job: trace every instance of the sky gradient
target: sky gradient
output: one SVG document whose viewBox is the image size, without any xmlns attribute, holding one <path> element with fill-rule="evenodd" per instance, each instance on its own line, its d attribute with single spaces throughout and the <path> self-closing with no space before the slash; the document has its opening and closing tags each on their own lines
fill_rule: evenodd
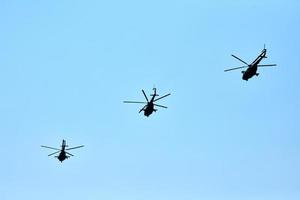
<svg viewBox="0 0 300 200">
<path fill-rule="evenodd" d="M 175 0 L 157 1 L 120 0 L 104 1 L 88 0 L 82 1 L 58 0 L 48 1 L 29 1 L 0 0 L 0 125 L 2 162 L 0 166 L 0 200 L 61 200 L 65 199 L 80 200 L 214 200 L 300 200 L 300 127 L 300 78 L 300 39 L 300 2 L 295 0 L 279 1 L 258 0 L 222 1 Z M 229 55 L 234 54 L 251 63 L 262 50 L 265 43 L 268 57 L 261 64 L 275 64 L 279 67 L 259 69 L 260 75 L 244 82 L 240 70 L 224 73 L 224 69 L 242 65 Z M 140 105 L 122 104 L 123 100 L 143 100 L 141 88 L 149 95 L 154 84 L 161 95 L 171 92 L 173 94 L 159 102 L 169 108 L 159 110 L 148 118 L 139 113 Z M 46 157 L 53 151 L 40 148 L 40 145 L 59 147 L 63 138 L 70 146 L 85 145 L 82 149 L 73 150 L 74 157 L 61 163 L 52 157 Z"/>
</svg>

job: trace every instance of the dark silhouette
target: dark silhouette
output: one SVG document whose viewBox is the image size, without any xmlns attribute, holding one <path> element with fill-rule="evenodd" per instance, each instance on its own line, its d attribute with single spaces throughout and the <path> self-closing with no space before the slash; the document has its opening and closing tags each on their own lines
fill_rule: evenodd
<svg viewBox="0 0 300 200">
<path fill-rule="evenodd" d="M 84 147 L 83 145 L 75 147 L 69 148 L 66 149 L 67 146 L 68 148 L 68 145 L 66 145 L 66 141 L 64 139 L 62 142 L 61 149 L 45 146 L 40 146 L 42 147 L 51 149 L 56 150 L 57 150 L 57 151 L 48 155 L 49 156 L 59 153 L 59 155 L 54 157 L 56 157 L 60 162 L 61 162 L 70 157 L 71 156 L 75 156 L 70 153 L 66 152 L 66 151 L 78 148 Z"/>
<path fill-rule="evenodd" d="M 155 99 L 155 97 L 159 96 L 156 92 L 156 88 L 153 88 L 154 92 L 154 94 L 149 95 L 152 96 L 151 100 L 149 101 L 143 89 L 142 91 L 144 96 L 147 102 L 130 101 L 124 101 L 124 103 L 135 103 L 146 104 L 141 110 L 140 108 L 139 114 L 142 111 L 144 111 L 144 115 L 148 117 L 154 112 L 152 111 L 156 112 L 158 110 L 153 107 L 155 106 L 164 108 L 168 108 L 165 106 L 164 106 L 157 104 L 153 103 L 155 102 L 170 95 L 170 93 L 163 96 L 159 98 Z"/>
<path fill-rule="evenodd" d="M 276 64 L 260 65 L 259 64 L 263 58 L 267 58 L 266 55 L 267 50 L 266 49 L 264 45 L 264 48 L 260 54 L 251 64 L 247 64 L 246 62 L 234 55 L 231 55 L 235 58 L 241 62 L 247 65 L 248 66 L 244 66 L 228 69 L 224 70 L 225 72 L 229 71 L 243 68 L 247 68 L 247 70 L 246 71 L 242 71 L 243 77 L 242 75 L 242 79 L 248 81 L 248 79 L 249 79 L 255 75 L 258 76 L 259 74 L 257 71 L 258 67 L 265 67 L 276 66 Z"/>
</svg>

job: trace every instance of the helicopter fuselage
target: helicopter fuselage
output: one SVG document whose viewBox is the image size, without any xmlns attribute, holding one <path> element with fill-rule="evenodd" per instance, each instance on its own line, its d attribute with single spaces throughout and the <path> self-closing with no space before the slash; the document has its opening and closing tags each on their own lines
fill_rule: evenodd
<svg viewBox="0 0 300 200">
<path fill-rule="evenodd" d="M 248 79 L 252 78 L 254 75 L 258 75 L 257 70 L 258 66 L 257 68 L 257 65 L 253 65 L 255 66 L 250 66 L 249 69 L 248 67 L 246 71 L 242 71 L 243 74 L 242 79 L 248 81 Z"/>
<path fill-rule="evenodd" d="M 67 156 L 65 151 L 63 149 L 57 157 L 57 159 L 61 162 L 68 158 L 68 156 Z"/>
<path fill-rule="evenodd" d="M 68 158 L 68 156 L 66 154 L 65 149 L 67 145 L 66 146 L 66 142 L 64 139 L 62 143 L 62 147 L 61 151 L 58 156 L 56 156 L 59 161 L 61 162 Z"/>
<path fill-rule="evenodd" d="M 243 74 L 242 79 L 248 81 L 248 79 L 252 78 L 254 75 L 258 76 L 259 74 L 257 73 L 258 65 L 264 57 L 265 59 L 266 57 L 266 49 L 264 49 L 260 55 L 250 64 L 246 71 L 242 71 Z"/>
<path fill-rule="evenodd" d="M 153 102 L 149 102 L 145 108 L 144 111 L 144 115 L 148 117 L 154 112 L 152 111 L 155 111 Z"/>
</svg>

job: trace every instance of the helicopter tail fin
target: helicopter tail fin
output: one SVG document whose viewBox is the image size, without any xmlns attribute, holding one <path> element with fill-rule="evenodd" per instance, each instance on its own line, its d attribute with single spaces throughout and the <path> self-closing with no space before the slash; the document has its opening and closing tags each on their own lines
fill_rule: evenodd
<svg viewBox="0 0 300 200">
<path fill-rule="evenodd" d="M 67 145 L 65 140 L 63 138 L 62 145 L 63 149 L 64 147 L 68 147 L 68 145 Z"/>
<path fill-rule="evenodd" d="M 151 96 L 160 96 L 156 93 L 156 89 L 155 84 L 153 88 L 154 94 L 151 94 Z"/>
<path fill-rule="evenodd" d="M 266 54 L 267 52 L 266 45 L 264 43 L 264 47 L 262 51 L 264 59 L 265 58 L 267 58 Z"/>
</svg>

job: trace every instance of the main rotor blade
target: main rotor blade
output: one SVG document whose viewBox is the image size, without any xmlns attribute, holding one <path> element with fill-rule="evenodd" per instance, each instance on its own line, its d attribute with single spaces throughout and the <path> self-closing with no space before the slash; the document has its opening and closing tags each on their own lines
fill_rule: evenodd
<svg viewBox="0 0 300 200">
<path fill-rule="evenodd" d="M 83 145 L 75 147 L 64 149 L 66 150 L 70 150 L 80 148 L 85 146 Z"/>
<path fill-rule="evenodd" d="M 256 65 L 259 67 L 265 67 L 278 66 L 275 64 L 269 64 L 265 65 Z"/>
<path fill-rule="evenodd" d="M 157 101 L 170 95 L 172 94 L 170 93 L 168 94 L 167 94 L 154 100 L 153 102 Z"/>
<path fill-rule="evenodd" d="M 229 71 L 243 68 L 247 68 L 249 66 L 242 66 L 240 67 L 232 68 L 224 70 L 224 72 L 225 72 Z"/>
<path fill-rule="evenodd" d="M 73 154 L 66 152 L 65 153 L 71 156 L 75 156 Z"/>
<path fill-rule="evenodd" d="M 42 145 L 41 147 L 47 148 L 55 150 L 59 150 L 60 152 L 60 149 L 52 147 L 44 146 Z"/>
<path fill-rule="evenodd" d="M 147 102 L 143 102 L 135 101 L 123 101 L 123 103 L 136 103 L 143 104 L 147 104 Z"/>
<path fill-rule="evenodd" d="M 140 109 L 139 113 L 143 111 L 147 105 L 146 105 L 141 109 Z"/>
<path fill-rule="evenodd" d="M 230 55 L 235 58 L 241 62 L 249 66 L 249 64 L 244 61 L 236 56 L 234 55 Z"/>
<path fill-rule="evenodd" d="M 60 151 L 57 151 L 48 155 L 49 156 L 51 156 L 60 152 L 62 150 L 58 150 Z"/>
<path fill-rule="evenodd" d="M 155 106 L 164 108 L 168 108 L 168 107 L 157 104 L 154 104 Z"/>
<path fill-rule="evenodd" d="M 142 90 L 143 94 L 145 97 L 147 101 L 148 103 L 149 101 L 144 91 L 145 90 Z"/>
</svg>

